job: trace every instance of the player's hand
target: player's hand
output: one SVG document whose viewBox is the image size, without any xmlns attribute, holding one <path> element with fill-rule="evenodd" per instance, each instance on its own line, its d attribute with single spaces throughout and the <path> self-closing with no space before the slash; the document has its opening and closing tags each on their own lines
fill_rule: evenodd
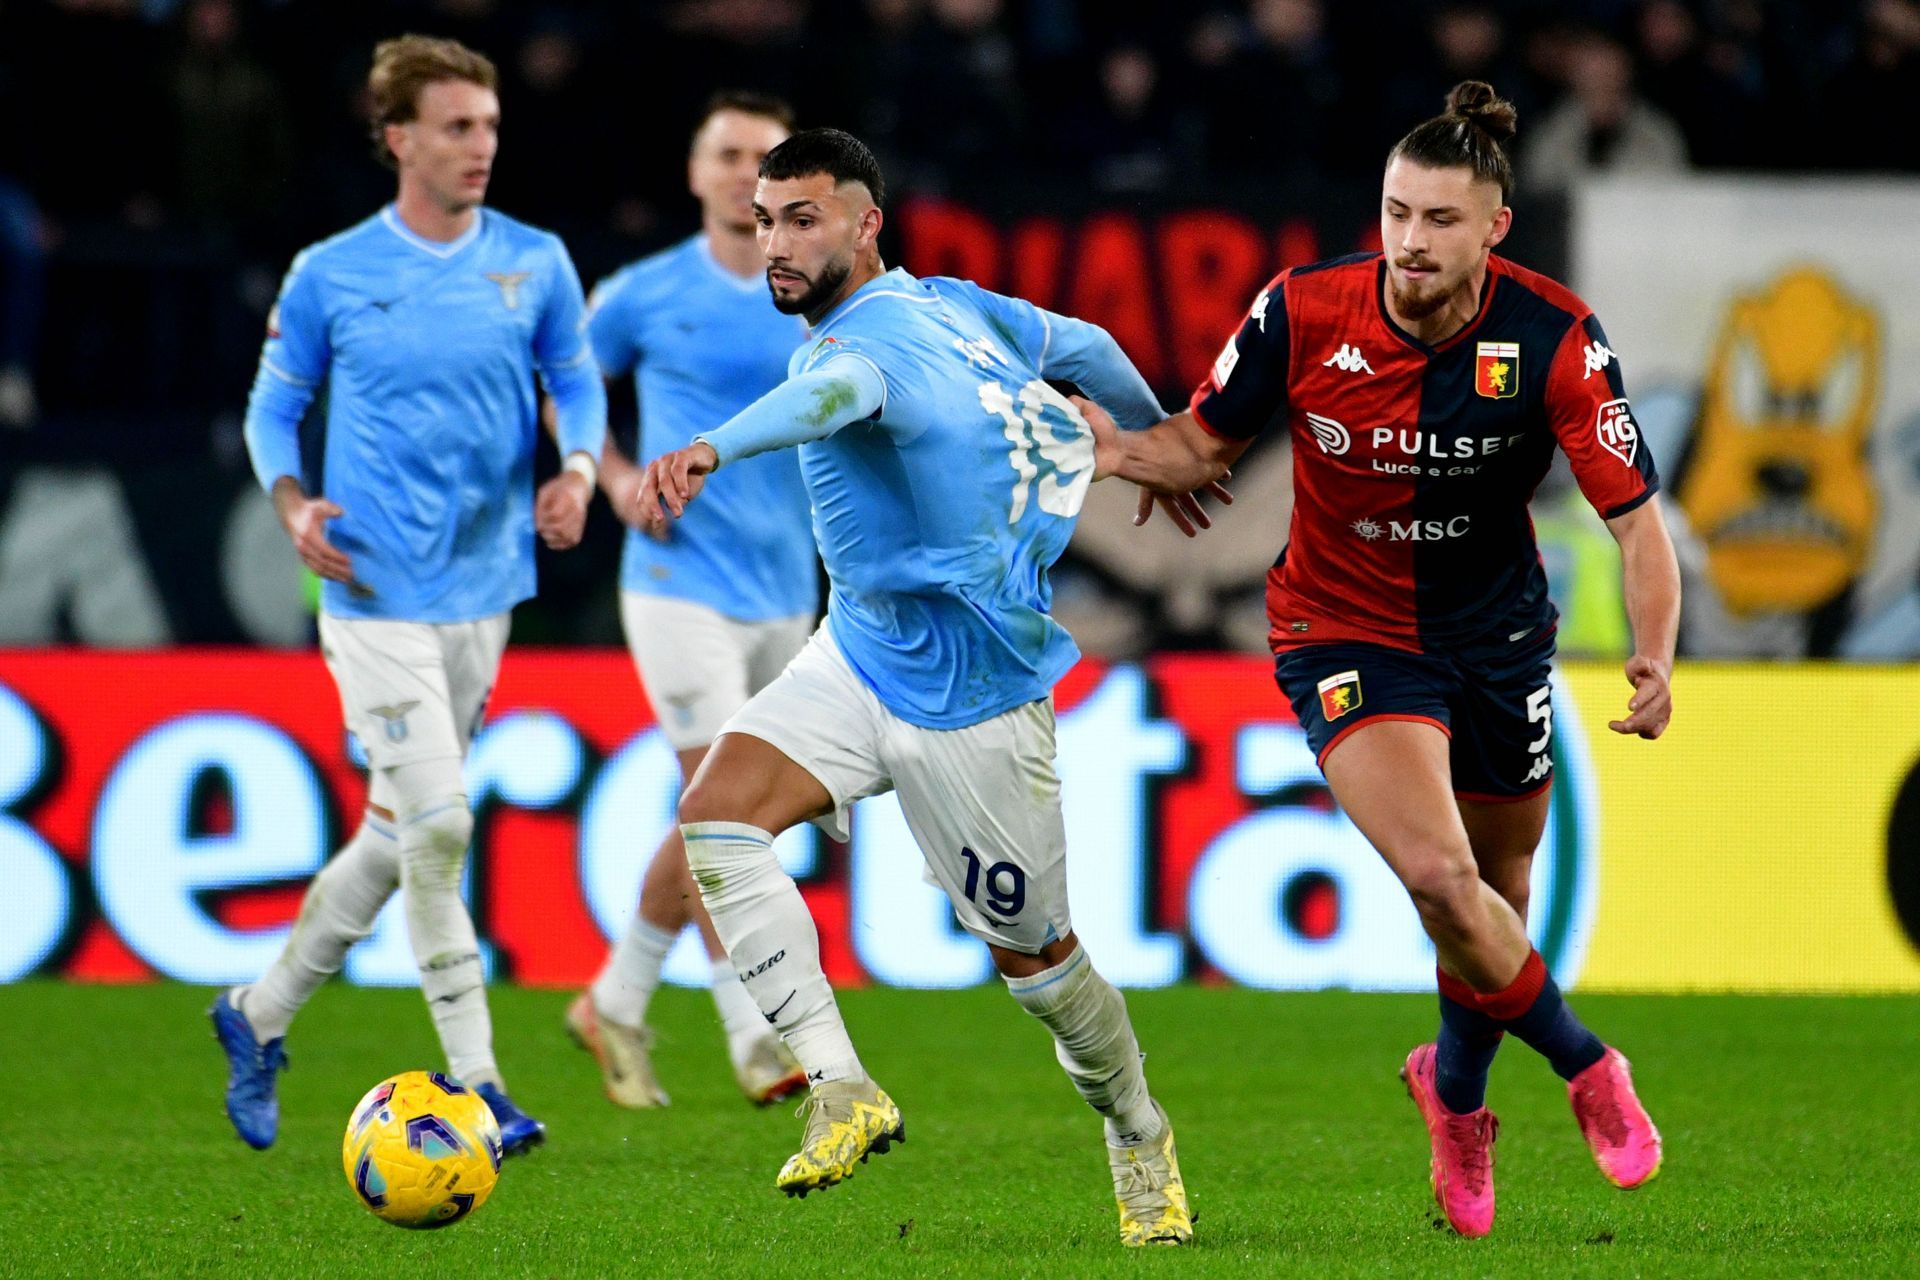
<svg viewBox="0 0 1920 1280">
<path fill-rule="evenodd" d="M 325 533 L 325 521 L 345 515 L 341 507 L 323 497 L 307 498 L 296 490 L 275 492 L 276 509 L 300 559 L 306 567 L 323 578 L 343 583 L 352 583 L 353 575 L 351 560 L 328 540 Z"/>
<path fill-rule="evenodd" d="M 551 478 L 540 487 L 536 496 L 535 511 L 536 530 L 547 546 L 554 550 L 569 550 L 581 541 L 592 490 L 586 477 L 569 469 Z"/>
<path fill-rule="evenodd" d="M 1672 713 L 1672 704 L 1669 672 L 1663 665 L 1651 658 L 1635 655 L 1625 663 L 1626 678 L 1635 686 L 1635 692 L 1629 703 L 1629 714 L 1625 719 L 1609 721 L 1609 729 L 1622 735 L 1634 734 L 1646 740 L 1657 739 L 1666 729 Z"/>
<path fill-rule="evenodd" d="M 1158 494 L 1142 486 L 1139 492 L 1134 523 L 1135 527 L 1143 526 L 1149 521 L 1156 506 L 1165 511 L 1184 535 L 1190 538 L 1196 537 L 1199 531 L 1211 528 L 1213 522 L 1194 494 Z M 1202 491 L 1225 505 L 1232 505 L 1233 495 L 1219 482 L 1209 482 Z M 1231 479 L 1230 471 L 1222 479 Z"/>
<path fill-rule="evenodd" d="M 616 518 L 623 524 L 635 528 L 641 527 L 638 500 L 642 468 L 615 457 L 610 449 L 602 458 L 598 475 L 599 486 Z"/>
<path fill-rule="evenodd" d="M 704 477 L 718 467 L 717 453 L 710 445 L 701 442 L 664 455 L 647 464 L 637 497 L 640 527 L 657 536 L 666 530 L 668 514 L 678 519 L 704 486 Z"/>
<path fill-rule="evenodd" d="M 1068 398 L 1088 424 L 1094 443 L 1094 482 L 1099 482 L 1117 473 L 1124 459 L 1124 450 L 1119 429 L 1109 414 L 1095 402 L 1082 396 L 1075 395 Z"/>
</svg>

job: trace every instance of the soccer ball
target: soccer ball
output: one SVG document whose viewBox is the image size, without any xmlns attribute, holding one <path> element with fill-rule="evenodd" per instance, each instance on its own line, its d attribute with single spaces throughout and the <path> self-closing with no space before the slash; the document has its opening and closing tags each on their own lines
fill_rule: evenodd
<svg viewBox="0 0 1920 1280">
<path fill-rule="evenodd" d="M 436 1228 L 461 1220 L 483 1204 L 496 1183 L 502 1154 L 500 1129 L 488 1105 L 476 1092 L 445 1073 L 410 1071 L 389 1078 L 372 1088 L 354 1108 L 343 1142 L 343 1163 L 347 1180 L 359 1202 L 382 1220 L 406 1228 Z"/>
</svg>

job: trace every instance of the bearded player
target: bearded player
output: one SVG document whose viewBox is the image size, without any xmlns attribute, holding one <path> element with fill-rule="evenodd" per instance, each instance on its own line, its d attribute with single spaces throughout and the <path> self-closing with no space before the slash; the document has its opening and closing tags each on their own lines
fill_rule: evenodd
<svg viewBox="0 0 1920 1280">
<path fill-rule="evenodd" d="M 1183 494 L 1219 477 L 1255 436 L 1277 422 L 1292 435 L 1296 496 L 1289 542 L 1268 579 L 1268 606 L 1277 672 L 1337 801 L 1405 885 L 1438 952 L 1440 1034 L 1408 1055 L 1402 1075 L 1430 1133 L 1433 1190 L 1454 1229 L 1478 1237 L 1492 1228 L 1495 1118 L 1484 1103 L 1489 1068 L 1504 1034 L 1513 1033 L 1567 1079 L 1574 1114 L 1604 1176 L 1621 1188 L 1639 1187 L 1658 1172 L 1662 1140 L 1635 1095 L 1626 1059 L 1586 1028 L 1564 1000 L 1525 931 L 1531 861 L 1548 816 L 1553 722 L 1549 672 L 1556 625 L 1526 506 L 1557 445 L 1619 544 L 1634 651 L 1625 668 L 1634 692 L 1614 732 L 1654 739 L 1667 727 L 1681 580 L 1657 499 L 1657 472 L 1632 419 L 1618 364 L 1593 313 L 1565 287 L 1491 254 L 1510 228 L 1512 107 L 1478 81 L 1455 87 L 1443 114 L 1416 127 L 1389 153 L 1381 209 L 1383 250 L 1285 271 L 1263 290 L 1185 412 L 1145 432 L 1116 432 L 1096 408 L 1084 406 L 1099 439 L 1099 474 L 1121 476 L 1160 494 Z"/>
<path fill-rule="evenodd" d="M 764 161 L 754 207 L 775 305 L 809 320 L 810 342 L 794 355 L 790 379 L 727 422 L 647 465 L 640 506 L 650 525 L 683 515 L 706 484 L 721 488 L 739 459 L 797 445 L 832 591 L 826 621 L 799 656 L 729 721 L 680 802 L 689 865 L 715 926 L 754 1000 L 809 1074 L 809 1116 L 800 1148 L 777 1174 L 777 1187 L 796 1196 L 837 1184 L 904 1134 L 901 1112 L 856 1054 L 820 965 L 817 933 L 800 893 L 771 851 L 774 835 L 810 818 L 836 826 L 854 800 L 892 790 L 931 872 L 966 930 L 983 941 L 1014 999 L 1051 1032 L 1058 1060 L 1083 1098 L 1101 1114 L 1124 1244 L 1184 1244 L 1192 1232 L 1169 1119 L 1149 1090 L 1123 996 L 1095 970 L 1070 921 L 1051 688 L 1078 656 L 1070 636 L 1049 615 L 1048 569 L 1065 547 L 1094 468 L 1085 421 L 1045 379 L 1058 378 L 1113 398 L 1122 420 L 1141 428 L 1163 416 L 1142 378 L 1103 329 L 952 279 L 920 280 L 882 265 L 876 246 L 884 194 L 879 166 L 863 143 L 837 130 L 806 130 L 776 147 Z"/>
<path fill-rule="evenodd" d="M 599 478 L 615 511 L 629 527 L 622 558 L 620 612 L 628 643 L 661 729 L 691 779 L 723 723 L 800 652 L 813 628 L 819 578 L 806 492 L 794 454 L 775 454 L 741 462 L 727 485 L 657 539 L 638 530 L 639 469 L 608 441 Z M 791 132 L 792 109 L 765 95 L 729 91 L 712 97 L 691 141 L 688 182 L 702 209 L 702 232 L 614 274 L 594 289 L 587 330 L 604 376 L 633 376 L 639 410 L 638 451 L 645 458 L 686 446 L 698 432 L 726 420 L 785 379 L 789 357 L 805 338 L 804 321 L 776 309 L 768 294 L 751 205 L 761 160 Z M 711 992 L 723 1027 L 736 1080 L 748 1100 L 765 1105 L 805 1088 L 805 1076 L 748 996 L 699 902 L 677 826 L 663 840 L 644 874 L 640 904 L 592 983 L 569 1007 L 565 1021 L 574 1038 L 597 1056 L 608 1098 L 632 1109 L 666 1105 L 669 1098 L 654 1074 L 645 1015 L 667 954 L 689 921 L 697 926 L 711 962 Z"/>
<path fill-rule="evenodd" d="M 244 424 L 252 465 L 305 564 L 324 579 L 319 624 L 322 653 L 338 687 L 347 726 L 368 755 L 367 810 L 355 835 L 311 882 L 283 952 L 260 980 L 221 994 L 210 1013 L 230 1065 L 226 1112 L 244 1142 L 264 1149 L 278 1134 L 276 1082 L 291 1021 L 399 888 L 423 991 L 452 1074 L 476 1089 L 496 1114 L 507 1155 L 541 1142 L 545 1128 L 512 1102 L 494 1056 L 481 953 L 460 889 L 473 822 L 462 768 L 500 664 L 513 606 L 535 592 L 534 535 L 560 550 L 580 541 L 605 426 L 606 398 L 583 334 L 584 302 L 574 267 L 558 238 L 482 207 L 496 152 L 500 111 L 493 63 L 457 42 L 410 35 L 378 45 L 368 84 L 377 154 L 399 176 L 396 201 L 361 223 L 298 254 L 275 307 Z M 533 493 L 536 373 L 555 403 L 564 470 Z M 305 482 L 297 427 L 322 385 L 328 390 L 323 488 Z"/>
</svg>

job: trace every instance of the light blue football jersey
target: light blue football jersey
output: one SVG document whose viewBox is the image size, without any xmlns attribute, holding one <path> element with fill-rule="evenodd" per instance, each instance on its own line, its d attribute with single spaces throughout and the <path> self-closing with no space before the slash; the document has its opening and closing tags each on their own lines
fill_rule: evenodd
<svg viewBox="0 0 1920 1280">
<path fill-rule="evenodd" d="M 785 378 L 790 357 L 807 336 L 803 319 L 776 311 L 763 275 L 741 280 L 716 262 L 702 234 L 618 271 L 595 288 L 589 304 L 588 332 L 602 373 L 610 377 L 633 372 L 639 406 L 639 460 L 643 462 L 687 445 L 697 433 L 718 427 Z M 745 460 L 730 470 L 727 484 L 708 491 L 671 527 L 666 542 L 629 529 L 624 546 L 621 589 L 697 602 L 735 619 L 753 621 L 812 613 L 818 606 L 818 570 L 805 487 L 796 456 L 782 451 Z"/>
<path fill-rule="evenodd" d="M 335 616 L 429 622 L 464 622 L 504 611 L 535 593 L 532 465 L 537 421 L 536 370 L 558 405 L 562 451 L 599 455 L 606 418 L 605 394 L 584 335 L 584 299 L 573 265 L 559 238 L 484 208 L 461 238 L 443 244 L 416 236 L 391 208 L 302 252 L 293 261 L 272 316 L 247 418 L 247 438 L 257 477 L 268 490 L 280 475 L 300 477 L 296 436 L 299 419 L 323 381 L 328 391 L 323 476 L 308 491 L 322 493 L 345 511 L 327 525 L 328 538 L 353 561 L 354 584 L 323 583 L 322 607 Z"/>
<path fill-rule="evenodd" d="M 819 322 L 790 367 L 794 376 L 850 359 L 868 362 L 885 385 L 878 414 L 800 445 L 802 467 L 813 504 L 815 531 L 831 584 L 828 626 L 849 663 L 896 716 L 924 728 L 959 729 L 1047 695 L 1079 655 L 1070 634 L 1051 617 L 1048 572 L 1067 545 L 1093 471 L 1093 438 L 1078 412 L 1042 378 L 1075 381 L 1129 429 L 1147 426 L 1164 416 L 1144 382 L 1104 331 L 952 278 L 917 279 L 897 268 L 862 287 Z M 717 472 L 707 491 L 724 486 L 734 463 Z"/>
</svg>

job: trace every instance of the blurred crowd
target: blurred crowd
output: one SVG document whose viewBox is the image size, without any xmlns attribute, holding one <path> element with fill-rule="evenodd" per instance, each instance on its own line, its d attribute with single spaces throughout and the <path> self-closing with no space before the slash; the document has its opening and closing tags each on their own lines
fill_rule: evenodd
<svg viewBox="0 0 1920 1280">
<path fill-rule="evenodd" d="M 503 70 L 503 150 L 491 201 L 580 242 L 583 271 L 651 246 L 688 223 L 681 165 L 687 124 L 714 87 L 747 86 L 788 95 L 806 123 L 840 123 L 876 145 L 900 190 L 970 193 L 1054 180 L 1119 199 L 1191 192 L 1224 182 L 1365 179 L 1398 133 L 1438 108 L 1447 86 L 1465 77 L 1488 79 L 1521 107 L 1519 174 L 1536 191 L 1562 187 L 1585 171 L 1715 168 L 1920 170 L 1920 132 L 1904 125 L 1920 75 L 1920 0 L 1463 0 L 1199 0 L 1178 4 L 1042 0 L 570 0 L 0 0 L 0 424 L 25 427 L 36 417 L 35 353 L 44 340 L 50 263 L 67 251 L 82 265 L 230 263 L 252 309 L 262 309 L 279 269 L 297 246 L 357 220 L 390 195 L 391 176 L 369 161 L 361 90 L 372 43 L 408 29 L 457 37 L 490 54 Z M 252 335 L 235 332 L 237 370 L 251 354 Z"/>
</svg>

